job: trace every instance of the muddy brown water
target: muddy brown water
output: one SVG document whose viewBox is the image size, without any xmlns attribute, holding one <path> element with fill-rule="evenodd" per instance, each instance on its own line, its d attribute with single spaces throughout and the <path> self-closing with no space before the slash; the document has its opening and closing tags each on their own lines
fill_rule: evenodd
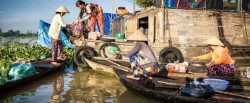
<svg viewBox="0 0 250 103">
<path fill-rule="evenodd" d="M 119 81 L 115 76 L 107 76 L 94 71 L 88 68 L 83 68 L 75 67 L 71 69 L 66 68 L 44 77 L 37 80 L 15 88 L 10 90 L 6 92 L 0 92 L 0 103 L 47 103 L 51 102 L 72 103 L 158 103 L 155 101 L 149 100 L 136 95 L 128 91 Z"/>
</svg>

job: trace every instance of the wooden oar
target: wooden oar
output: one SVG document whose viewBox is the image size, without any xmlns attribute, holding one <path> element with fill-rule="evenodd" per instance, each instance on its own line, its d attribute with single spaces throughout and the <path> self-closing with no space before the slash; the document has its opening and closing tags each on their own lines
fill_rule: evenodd
<svg viewBox="0 0 250 103">
<path fill-rule="evenodd" d="M 221 91 L 215 90 L 215 92 L 221 94 L 225 94 L 229 95 L 243 98 L 250 99 L 250 96 L 244 95 L 233 93 Z"/>
<path fill-rule="evenodd" d="M 95 57 L 94 59 L 100 60 L 104 60 L 113 64 L 112 66 L 111 64 L 111 66 L 119 69 L 124 71 L 129 72 L 130 70 L 131 69 L 125 66 L 123 66 L 110 60 L 110 59 L 98 57 L 98 58 Z M 120 69 L 121 68 L 123 69 Z"/>
<path fill-rule="evenodd" d="M 121 70 L 127 72 L 128 72 L 130 71 L 126 68 L 114 65 L 111 65 L 111 67 Z"/>
</svg>

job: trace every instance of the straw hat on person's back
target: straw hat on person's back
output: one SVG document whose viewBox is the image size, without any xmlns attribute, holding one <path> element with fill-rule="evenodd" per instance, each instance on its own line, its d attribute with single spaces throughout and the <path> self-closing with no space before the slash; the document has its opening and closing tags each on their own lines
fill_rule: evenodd
<svg viewBox="0 0 250 103">
<path fill-rule="evenodd" d="M 59 7 L 56 11 L 56 12 L 69 13 L 70 13 L 63 5 Z"/>
<path fill-rule="evenodd" d="M 216 37 L 214 36 L 209 39 L 203 42 L 206 43 L 204 44 L 211 45 L 224 46 L 224 44 Z"/>
<path fill-rule="evenodd" d="M 138 30 L 135 32 L 127 38 L 127 40 L 134 41 L 149 41 L 149 40 L 145 34 L 139 30 Z"/>
</svg>

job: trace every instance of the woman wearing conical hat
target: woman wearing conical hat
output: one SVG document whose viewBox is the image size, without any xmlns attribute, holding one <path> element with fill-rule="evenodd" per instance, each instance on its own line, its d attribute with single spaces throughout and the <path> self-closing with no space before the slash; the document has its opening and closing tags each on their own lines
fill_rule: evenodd
<svg viewBox="0 0 250 103">
<path fill-rule="evenodd" d="M 231 57 L 229 54 L 229 51 L 226 46 L 225 48 L 223 44 L 218 38 L 215 37 L 213 37 L 204 42 L 204 43 L 208 45 L 211 51 L 210 53 L 203 55 L 191 58 L 194 59 L 201 59 L 205 60 L 207 59 L 211 59 L 211 61 L 205 65 L 208 67 L 208 74 L 212 76 L 219 75 L 219 76 L 223 76 L 227 75 L 229 76 L 233 76 L 236 70 L 234 63 L 235 62 Z"/>
<path fill-rule="evenodd" d="M 51 63 L 54 63 L 58 61 L 59 60 L 64 58 L 63 49 L 62 41 L 60 39 L 60 35 L 61 27 L 66 27 L 66 23 L 65 25 L 62 17 L 67 13 L 69 13 L 69 11 L 63 6 L 61 6 L 55 11 L 56 13 L 51 23 L 51 26 L 50 26 L 48 34 L 50 37 L 52 45 L 52 56 L 51 60 L 54 61 Z"/>
<path fill-rule="evenodd" d="M 119 53 L 124 56 L 129 57 L 130 62 L 131 66 L 131 70 L 133 74 L 132 75 L 128 75 L 127 77 L 133 79 L 138 80 L 140 79 L 140 75 L 148 76 L 152 76 L 152 75 L 157 73 L 159 72 L 158 63 L 154 54 L 150 47 L 145 43 L 146 41 L 147 43 L 148 39 L 146 35 L 144 34 L 139 30 L 137 31 L 127 38 L 127 40 L 136 42 L 136 43 L 132 49 L 128 51 L 124 51 L 118 52 L 116 53 Z"/>
</svg>

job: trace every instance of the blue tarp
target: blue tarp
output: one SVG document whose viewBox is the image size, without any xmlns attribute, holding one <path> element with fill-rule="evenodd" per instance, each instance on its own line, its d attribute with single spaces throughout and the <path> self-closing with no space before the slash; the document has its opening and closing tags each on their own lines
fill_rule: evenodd
<svg viewBox="0 0 250 103">
<path fill-rule="evenodd" d="M 113 19 L 114 19 L 119 16 L 121 15 L 118 14 L 104 13 L 104 35 L 110 35 L 110 25 Z M 100 31 L 98 24 L 98 21 L 95 26 L 95 31 Z"/>
<path fill-rule="evenodd" d="M 50 24 L 45 22 L 41 20 L 39 22 L 39 27 L 38 38 L 38 42 L 37 40 L 38 44 L 39 44 L 45 47 L 51 48 L 52 47 L 50 38 L 48 34 L 49 29 L 50 25 Z M 67 37 L 62 31 L 61 29 L 60 36 L 64 46 L 66 46 L 70 48 L 74 48 L 74 45 L 70 43 L 70 42 Z"/>
<path fill-rule="evenodd" d="M 50 25 L 50 24 L 45 22 L 41 20 L 39 22 L 38 42 L 38 44 L 42 45 L 42 46 L 50 48 L 52 47 L 51 44 L 50 38 L 48 34 L 49 29 Z M 110 25 L 113 19 L 114 19 L 119 16 L 121 15 L 118 14 L 104 13 L 104 35 L 110 35 Z M 72 45 L 65 34 L 61 31 L 60 37 L 61 35 L 61 40 L 63 41 L 63 45 L 66 46 L 70 48 L 74 48 L 74 45 Z M 95 31 L 100 31 L 98 24 L 98 22 L 96 22 L 95 29 Z"/>
</svg>

